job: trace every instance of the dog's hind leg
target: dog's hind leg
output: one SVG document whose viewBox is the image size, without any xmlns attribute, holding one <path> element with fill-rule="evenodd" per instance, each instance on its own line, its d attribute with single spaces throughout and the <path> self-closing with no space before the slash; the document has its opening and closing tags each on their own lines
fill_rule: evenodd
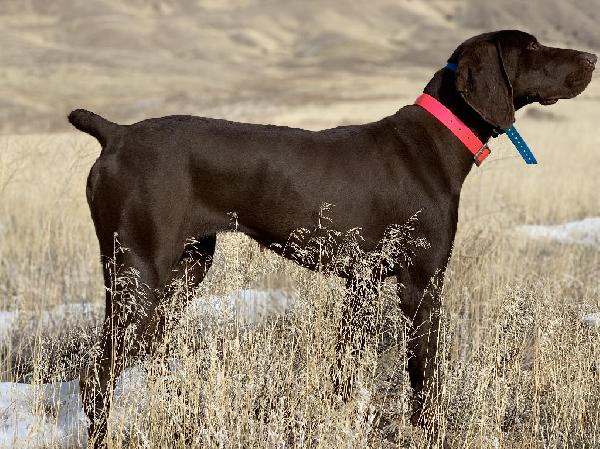
<svg viewBox="0 0 600 449">
<path fill-rule="evenodd" d="M 105 447 L 106 428 L 112 392 L 116 379 L 122 371 L 127 353 L 137 352 L 140 329 L 145 328 L 145 322 L 155 306 L 156 302 L 154 290 L 156 283 L 156 270 L 152 263 L 142 258 L 128 248 L 115 255 L 114 259 L 106 262 L 104 267 L 107 293 L 106 314 L 99 343 L 88 365 L 81 374 L 80 380 L 81 394 L 85 412 L 91 422 L 89 431 L 90 445 L 96 448 Z"/>
<path fill-rule="evenodd" d="M 144 335 L 156 313 L 164 286 L 170 276 L 174 260 L 179 262 L 181 255 L 175 256 L 177 244 L 176 237 L 165 232 L 155 234 L 162 235 L 156 251 L 144 252 L 146 248 L 133 240 L 130 232 L 128 242 L 125 237 L 122 248 L 110 248 L 105 234 L 100 235 L 106 293 L 106 315 L 97 349 L 86 368 L 82 371 L 80 381 L 81 393 L 85 412 L 91 422 L 89 431 L 90 445 L 96 448 L 102 448 L 106 446 L 107 419 L 109 412 L 112 393 L 116 379 L 122 371 L 127 361 L 126 357 L 145 351 L 147 347 Z"/>
<path fill-rule="evenodd" d="M 175 320 L 193 297 L 197 288 L 204 279 L 212 264 L 214 252 L 216 247 L 216 234 L 211 234 L 196 240 L 187 243 L 180 261 L 172 270 L 163 292 L 160 305 L 156 308 L 155 313 L 144 332 L 144 336 L 148 352 L 155 352 L 163 341 L 164 334 L 170 316 Z"/>
</svg>

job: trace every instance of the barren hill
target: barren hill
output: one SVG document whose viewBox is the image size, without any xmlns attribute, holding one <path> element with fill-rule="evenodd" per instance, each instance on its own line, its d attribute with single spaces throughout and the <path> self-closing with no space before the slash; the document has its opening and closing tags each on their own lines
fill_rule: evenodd
<svg viewBox="0 0 600 449">
<path fill-rule="evenodd" d="M 331 0 L 327 1 L 259 0 L 141 0 L 125 2 L 114 0 L 76 1 L 4 0 L 0 6 L 0 29 L 2 80 L 0 84 L 0 133 L 20 133 L 68 130 L 65 114 L 76 107 L 90 108 L 116 121 L 129 122 L 148 117 L 180 112 L 256 121 L 255 110 L 273 121 L 284 120 L 279 114 L 301 104 L 332 104 L 342 101 L 386 101 L 402 104 L 403 94 L 412 97 L 432 69 L 441 64 L 460 40 L 479 31 L 503 28 L 522 28 L 548 40 L 585 48 L 600 48 L 600 28 L 595 25 L 595 0 L 569 1 L 562 0 L 502 1 L 500 6 L 481 0 L 418 1 L 414 0 Z M 406 94 L 406 80 L 412 80 L 416 87 Z"/>
</svg>

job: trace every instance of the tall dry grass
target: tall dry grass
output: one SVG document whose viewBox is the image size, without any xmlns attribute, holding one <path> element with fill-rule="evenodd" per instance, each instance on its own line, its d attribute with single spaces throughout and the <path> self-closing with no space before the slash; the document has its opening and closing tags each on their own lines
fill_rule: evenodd
<svg viewBox="0 0 600 449">
<path fill-rule="evenodd" d="M 514 232 L 515 225 L 526 223 L 553 223 L 599 214 L 597 152 L 600 137 L 592 133 L 594 115 L 578 122 L 568 117 L 580 107 L 593 111 L 597 104 L 583 98 L 578 105 L 559 108 L 554 116 L 522 116 L 519 124 L 542 163 L 537 167 L 525 167 L 505 140 L 496 141 L 492 158 L 468 177 L 461 203 L 459 230 L 445 285 L 439 362 L 444 374 L 436 414 L 439 426 L 457 448 L 591 448 L 600 446 L 600 333 L 580 325 L 580 314 L 600 308 L 599 249 L 526 240 Z M 190 311 L 171 326 L 162 351 L 152 358 L 130 361 L 146 370 L 146 382 L 110 422 L 110 447 L 286 447 L 343 448 L 382 447 L 422 448 L 429 444 L 427 435 L 409 426 L 408 417 L 410 392 L 404 371 L 406 327 L 388 283 L 382 290 L 381 304 L 385 312 L 378 346 L 370 348 L 355 372 L 358 380 L 354 398 L 346 404 L 334 399 L 329 373 L 333 360 L 343 289 L 340 280 L 309 272 L 270 253 L 263 253 L 245 237 L 236 233 L 220 236 L 214 264 L 196 296 L 221 295 L 242 287 L 270 287 L 291 290 L 301 299 L 285 317 L 248 327 L 233 316 L 200 320 Z M 98 152 L 96 142 L 84 136 L 67 134 L 0 138 L 0 310 L 21 310 L 20 324 L 0 351 L 0 377 L 9 381 L 45 382 L 72 379 L 95 338 L 103 297 L 97 244 L 85 202 L 85 176 Z M 59 323 L 41 319 L 42 311 L 67 303 L 93 303 L 88 315 L 65 316 Z"/>
</svg>

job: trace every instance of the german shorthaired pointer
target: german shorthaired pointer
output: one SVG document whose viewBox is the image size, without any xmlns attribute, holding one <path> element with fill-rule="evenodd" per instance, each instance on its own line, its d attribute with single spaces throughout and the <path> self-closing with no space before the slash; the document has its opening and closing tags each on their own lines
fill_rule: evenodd
<svg viewBox="0 0 600 449">
<path fill-rule="evenodd" d="M 190 116 L 171 116 L 146 120 L 130 125 L 115 124 L 87 110 L 74 110 L 68 119 L 76 128 L 96 137 L 103 149 L 90 171 L 87 183 L 87 198 L 100 246 L 106 287 L 106 318 L 99 344 L 99 356 L 83 370 L 80 382 L 86 413 L 91 420 L 90 445 L 104 448 L 109 395 L 130 342 L 123 341 L 126 334 L 137 343 L 133 350 L 145 350 L 160 331 L 163 317 L 158 306 L 172 281 L 185 274 L 198 286 L 209 269 L 218 231 L 230 230 L 230 213 L 235 211 L 239 231 L 303 264 L 297 254 L 281 249 L 292 232 L 299 228 L 316 229 L 319 212 L 324 203 L 334 204 L 329 216 L 338 230 L 361 228 L 363 251 L 374 250 L 391 225 L 404 223 L 419 210 L 417 233 L 430 242 L 430 249 L 417 252 L 411 265 L 390 263 L 373 273 L 374 278 L 395 275 L 403 287 L 398 291 L 404 313 L 412 320 L 413 335 L 408 344 L 408 370 L 414 394 L 412 423 L 427 426 L 428 391 L 435 382 L 435 363 L 440 302 L 437 290 L 427 288 L 433 276 L 443 275 L 451 253 L 457 225 L 460 190 L 467 175 L 489 152 L 485 146 L 474 157 L 464 138 L 484 143 L 513 126 L 516 110 L 531 103 L 549 104 L 580 94 L 590 82 L 597 56 L 574 50 L 545 47 L 530 34 L 512 30 L 479 35 L 463 42 L 451 56 L 448 65 L 435 73 L 423 91 L 432 109 L 418 104 L 405 106 L 393 115 L 372 123 L 339 127 L 316 132 L 281 126 L 248 124 Z M 350 292 L 341 326 L 339 350 L 343 351 L 356 333 L 370 329 L 369 319 L 353 319 L 361 305 Z M 140 277 L 138 284 L 114 284 L 110 266 L 123 270 L 134 269 Z M 340 272 L 352 290 L 355 280 L 351 268 Z M 336 389 L 347 398 L 350 384 L 335 380 Z M 114 251 L 115 235 L 126 251 Z M 124 307 L 130 307 L 133 299 L 134 308 L 125 316 Z M 318 269 L 318 264 L 306 262 L 307 268 Z M 453 124 L 444 123 L 442 110 Z"/>
</svg>

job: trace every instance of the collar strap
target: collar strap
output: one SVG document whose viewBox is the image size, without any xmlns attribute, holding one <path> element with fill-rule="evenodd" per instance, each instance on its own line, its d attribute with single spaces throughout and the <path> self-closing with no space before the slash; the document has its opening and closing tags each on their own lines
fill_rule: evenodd
<svg viewBox="0 0 600 449">
<path fill-rule="evenodd" d="M 537 160 L 530 149 L 527 144 L 518 132 L 514 126 L 505 130 L 506 134 L 509 138 L 525 162 L 529 165 L 537 164 Z"/>
<path fill-rule="evenodd" d="M 458 64 L 456 63 L 448 62 L 446 66 L 448 69 L 454 72 L 456 72 L 458 68 Z"/>
<path fill-rule="evenodd" d="M 457 117 L 449 109 L 436 99 L 429 95 L 424 93 L 418 97 L 415 103 L 423 108 L 435 117 L 459 139 L 474 156 L 474 162 L 479 167 L 491 152 L 487 144 L 482 143 L 480 139 Z"/>
</svg>

